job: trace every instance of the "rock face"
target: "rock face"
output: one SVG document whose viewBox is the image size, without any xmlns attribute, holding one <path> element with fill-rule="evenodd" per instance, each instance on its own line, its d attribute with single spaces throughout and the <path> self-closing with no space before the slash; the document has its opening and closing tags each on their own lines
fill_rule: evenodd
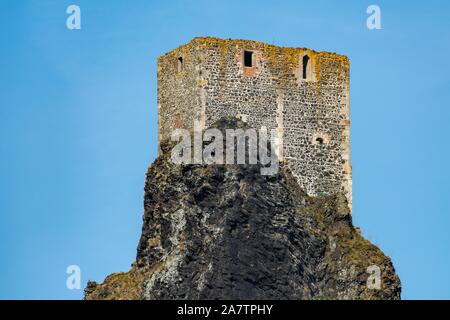
<svg viewBox="0 0 450 320">
<path fill-rule="evenodd" d="M 164 141 L 161 145 L 162 153 L 148 169 L 145 190 L 143 226 L 136 261 L 129 272 L 112 274 L 100 285 L 90 281 L 85 291 L 85 299 L 399 299 L 401 290 L 399 279 L 390 260 L 375 246 L 363 238 L 353 226 L 345 196 L 341 194 L 319 197 L 309 197 L 299 187 L 295 179 L 285 165 L 281 164 L 278 173 L 274 175 L 260 175 L 260 164 L 250 165 L 176 165 L 171 162 L 170 153 L 174 143 Z M 246 126 L 237 120 L 224 119 L 215 124 L 218 129 Z"/>
</svg>

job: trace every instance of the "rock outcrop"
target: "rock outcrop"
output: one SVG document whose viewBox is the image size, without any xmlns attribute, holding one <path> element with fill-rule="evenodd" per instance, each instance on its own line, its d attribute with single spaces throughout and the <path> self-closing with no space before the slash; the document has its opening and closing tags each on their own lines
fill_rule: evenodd
<svg viewBox="0 0 450 320">
<path fill-rule="evenodd" d="M 85 299 L 400 299 L 400 281 L 389 258 L 375 246 L 363 238 L 358 230 L 352 224 L 352 218 L 343 194 L 318 197 L 310 197 L 303 192 L 286 166 L 282 164 L 276 175 L 260 175 L 260 164 L 248 165 L 176 165 L 169 159 L 174 142 L 162 142 L 160 155 L 148 169 L 145 187 L 144 212 L 142 234 L 137 250 L 137 257 L 129 272 L 111 274 L 100 284 L 89 282 L 85 292 Z M 238 120 L 223 119 L 214 126 L 220 129 L 246 126 Z"/>
</svg>

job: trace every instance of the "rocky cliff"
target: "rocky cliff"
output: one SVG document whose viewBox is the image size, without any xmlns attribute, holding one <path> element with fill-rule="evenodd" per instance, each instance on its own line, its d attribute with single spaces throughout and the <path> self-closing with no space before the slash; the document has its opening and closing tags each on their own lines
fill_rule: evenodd
<svg viewBox="0 0 450 320">
<path fill-rule="evenodd" d="M 363 238 L 360 233 L 352 224 L 352 219 L 345 198 L 342 194 L 311 198 L 303 192 L 290 172 L 282 163 L 276 175 L 260 175 L 260 164 L 250 165 L 175 165 L 170 158 L 170 152 L 174 144 L 170 142 L 162 142 L 160 155 L 148 169 L 145 187 L 144 212 L 142 233 L 137 250 L 137 257 L 129 272 L 109 275 L 101 285 L 90 281 L 85 291 L 85 299 L 400 299 L 400 281 L 389 258 L 375 246 Z M 246 126 L 238 120 L 224 119 L 214 125 L 220 129 Z"/>
</svg>

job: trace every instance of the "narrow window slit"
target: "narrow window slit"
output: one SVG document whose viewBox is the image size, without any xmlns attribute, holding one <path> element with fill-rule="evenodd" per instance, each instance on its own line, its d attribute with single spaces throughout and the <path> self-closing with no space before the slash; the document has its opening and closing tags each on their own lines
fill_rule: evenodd
<svg viewBox="0 0 450 320">
<path fill-rule="evenodd" d="M 183 57 L 179 57 L 177 61 L 177 66 L 178 72 L 184 71 L 183 70 L 184 67 L 183 62 Z"/>
<path fill-rule="evenodd" d="M 308 67 L 309 59 L 310 59 L 308 55 L 304 55 L 302 61 L 303 70 L 302 71 L 302 78 L 306 80 L 308 76 Z"/>
</svg>

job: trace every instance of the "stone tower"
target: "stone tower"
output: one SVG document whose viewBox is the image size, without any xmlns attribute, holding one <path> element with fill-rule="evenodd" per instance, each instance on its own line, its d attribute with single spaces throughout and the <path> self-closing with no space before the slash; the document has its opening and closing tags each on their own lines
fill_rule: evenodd
<svg viewBox="0 0 450 320">
<path fill-rule="evenodd" d="M 341 191 L 346 195 L 350 208 L 352 203 L 352 177 L 350 159 L 349 69 L 349 61 L 347 57 L 330 52 L 318 52 L 304 48 L 289 48 L 270 45 L 261 42 L 242 40 L 225 40 L 207 37 L 200 37 L 158 58 L 158 127 L 159 141 L 170 137 L 173 129 L 179 128 L 191 129 L 196 119 L 204 128 L 225 116 L 238 116 L 257 130 L 262 126 L 277 130 L 279 140 L 277 153 L 280 161 L 285 161 L 304 190 L 310 195 L 314 196 L 334 193 Z"/>
</svg>

